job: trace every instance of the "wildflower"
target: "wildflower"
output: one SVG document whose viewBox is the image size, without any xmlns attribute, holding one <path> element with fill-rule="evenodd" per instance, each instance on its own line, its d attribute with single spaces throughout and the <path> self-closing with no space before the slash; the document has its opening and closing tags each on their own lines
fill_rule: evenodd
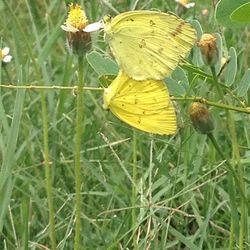
<svg viewBox="0 0 250 250">
<path fill-rule="evenodd" d="M 88 22 L 87 18 L 85 14 L 85 13 L 80 6 L 81 5 L 71 3 L 70 6 L 70 10 L 67 18 L 63 26 L 62 24 L 61 27 L 62 29 L 67 32 L 67 40 L 70 50 L 71 48 L 74 53 L 83 53 L 90 49 L 91 45 L 91 39 L 90 34 L 83 31 L 83 29 L 87 26 Z"/>
<path fill-rule="evenodd" d="M 9 54 L 10 49 L 8 47 L 4 47 L 6 48 L 0 49 L 0 61 L 6 63 L 10 62 L 12 60 L 12 56 L 10 55 Z"/>
<path fill-rule="evenodd" d="M 189 114 L 193 125 L 197 132 L 201 133 L 202 134 L 207 134 L 211 133 L 214 128 L 214 126 L 212 118 L 205 104 L 199 102 L 195 102 L 193 103 L 192 103 L 189 109 Z"/>
<path fill-rule="evenodd" d="M 195 3 L 193 2 L 189 2 L 189 0 L 176 0 L 174 1 L 178 3 L 176 10 L 177 13 L 180 17 L 183 14 L 189 9 L 195 6 Z"/>
<path fill-rule="evenodd" d="M 203 17 L 207 18 L 209 15 L 209 10 L 206 8 L 205 8 L 201 10 L 201 13 Z"/>
<path fill-rule="evenodd" d="M 178 4 L 187 9 L 191 8 L 195 6 L 195 3 L 193 2 L 189 2 L 189 0 L 175 0 Z"/>
<path fill-rule="evenodd" d="M 199 42 L 197 42 L 197 46 L 200 47 L 200 48 L 204 63 L 208 65 L 213 66 L 218 60 L 218 48 L 216 43 L 216 39 L 215 35 L 207 33 L 204 33 L 201 38 Z"/>
</svg>

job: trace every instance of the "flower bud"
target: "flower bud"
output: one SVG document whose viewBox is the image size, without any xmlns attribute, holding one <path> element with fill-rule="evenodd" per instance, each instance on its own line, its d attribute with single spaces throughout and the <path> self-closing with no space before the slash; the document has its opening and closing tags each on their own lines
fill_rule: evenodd
<svg viewBox="0 0 250 250">
<path fill-rule="evenodd" d="M 73 53 L 80 54 L 80 53 L 84 53 L 91 48 L 91 38 L 90 33 L 84 32 L 83 29 L 88 25 L 88 21 L 86 16 L 85 13 L 80 6 L 81 5 L 71 3 L 70 6 L 70 10 L 67 18 L 63 26 L 62 24 L 61 27 L 62 29 L 67 32 L 67 41 L 69 49 L 73 51 Z"/>
<path fill-rule="evenodd" d="M 207 134 L 211 133 L 214 128 L 214 126 L 212 118 L 205 104 L 199 102 L 195 102 L 193 103 L 192 103 L 189 109 L 189 114 L 193 125 L 197 132 L 201 133 L 202 134 Z"/>
<path fill-rule="evenodd" d="M 200 48 L 204 63 L 211 66 L 215 65 L 218 60 L 219 55 L 218 54 L 218 50 L 216 42 L 216 38 L 213 34 L 205 33 L 204 33 L 201 38 L 199 42 L 197 42 L 197 46 L 200 47 Z"/>
</svg>

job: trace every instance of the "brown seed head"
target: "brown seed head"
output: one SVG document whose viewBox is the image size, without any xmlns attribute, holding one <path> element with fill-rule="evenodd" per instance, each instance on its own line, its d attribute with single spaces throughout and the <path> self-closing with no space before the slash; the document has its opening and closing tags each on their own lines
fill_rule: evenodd
<svg viewBox="0 0 250 250">
<path fill-rule="evenodd" d="M 218 60 L 218 50 L 216 42 L 216 38 L 213 34 L 205 33 L 204 33 L 201 38 L 199 42 L 197 42 L 197 46 L 200 48 L 202 55 L 204 63 L 211 66 L 215 64 Z"/>
<path fill-rule="evenodd" d="M 197 132 L 198 132 L 202 134 L 207 134 L 211 133 L 214 128 L 213 121 L 211 116 L 205 104 L 199 102 L 195 102 L 193 103 L 192 103 L 189 109 L 189 114 L 193 125 Z"/>
</svg>

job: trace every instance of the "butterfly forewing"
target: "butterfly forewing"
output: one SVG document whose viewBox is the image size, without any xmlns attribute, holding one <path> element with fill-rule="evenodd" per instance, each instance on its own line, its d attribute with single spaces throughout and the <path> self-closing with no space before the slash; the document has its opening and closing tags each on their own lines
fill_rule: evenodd
<svg viewBox="0 0 250 250">
<path fill-rule="evenodd" d="M 164 78 L 172 72 L 178 63 L 181 57 L 184 57 L 191 48 L 196 37 L 195 30 L 185 21 L 173 15 L 165 13 L 152 11 L 132 11 L 123 13 L 115 17 L 108 23 L 104 24 L 104 28 L 112 51 L 118 63 L 127 75 L 137 80 L 153 79 L 160 80 Z"/>
</svg>

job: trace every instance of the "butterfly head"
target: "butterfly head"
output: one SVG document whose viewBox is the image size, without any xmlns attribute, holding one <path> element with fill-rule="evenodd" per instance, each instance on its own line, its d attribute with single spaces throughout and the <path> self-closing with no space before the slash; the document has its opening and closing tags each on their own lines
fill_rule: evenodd
<svg viewBox="0 0 250 250">
<path fill-rule="evenodd" d="M 110 15 L 107 15 L 103 17 L 103 21 L 106 26 L 107 23 L 111 23 L 110 22 L 112 18 Z"/>
<path fill-rule="evenodd" d="M 111 23 L 112 17 L 109 15 L 105 15 L 107 16 L 104 16 L 102 21 L 103 21 L 104 30 L 106 34 L 110 34 L 112 31 L 112 27 Z"/>
</svg>

